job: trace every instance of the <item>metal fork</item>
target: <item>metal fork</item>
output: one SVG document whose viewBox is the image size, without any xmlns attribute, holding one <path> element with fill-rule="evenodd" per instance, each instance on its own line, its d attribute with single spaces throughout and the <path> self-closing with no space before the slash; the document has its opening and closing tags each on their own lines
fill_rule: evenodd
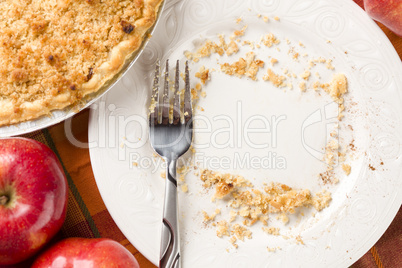
<svg viewBox="0 0 402 268">
<path fill-rule="evenodd" d="M 166 174 L 165 197 L 164 202 L 162 232 L 159 267 L 164 268 L 176 268 L 181 267 L 180 260 L 180 247 L 178 219 L 177 192 L 176 165 L 178 158 L 184 154 L 190 147 L 192 139 L 193 128 L 192 115 L 192 106 L 189 77 L 188 62 L 186 62 L 185 71 L 185 83 L 184 100 L 181 100 L 179 90 L 179 82 L 180 78 L 179 67 L 179 60 L 176 64 L 173 110 L 171 114 L 171 109 L 169 95 L 169 63 L 167 59 L 164 80 L 164 87 L 162 99 L 159 94 L 160 66 L 159 61 L 156 67 L 151 98 L 151 107 L 152 107 L 149 118 L 151 145 L 158 154 L 163 157 L 167 165 Z"/>
</svg>

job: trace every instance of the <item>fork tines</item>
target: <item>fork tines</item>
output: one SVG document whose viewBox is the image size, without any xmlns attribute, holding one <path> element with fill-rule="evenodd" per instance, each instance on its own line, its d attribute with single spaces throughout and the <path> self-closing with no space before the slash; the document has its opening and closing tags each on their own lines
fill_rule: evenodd
<svg viewBox="0 0 402 268">
<path fill-rule="evenodd" d="M 169 60 L 166 60 L 166 68 L 164 74 L 164 86 L 162 98 L 160 100 L 159 93 L 160 69 L 160 61 L 157 62 L 156 66 L 151 98 L 151 102 L 150 123 L 155 125 L 159 124 L 166 125 L 172 124 L 175 125 L 189 122 L 192 116 L 192 106 L 190 86 L 188 62 L 186 60 L 185 71 L 185 77 L 184 79 L 185 83 L 184 94 L 179 91 L 180 83 L 180 69 L 179 67 L 180 63 L 177 59 L 174 84 L 173 107 L 171 108 L 169 94 L 170 89 L 169 68 Z M 182 101 L 183 96 L 184 95 L 184 99 Z"/>
</svg>

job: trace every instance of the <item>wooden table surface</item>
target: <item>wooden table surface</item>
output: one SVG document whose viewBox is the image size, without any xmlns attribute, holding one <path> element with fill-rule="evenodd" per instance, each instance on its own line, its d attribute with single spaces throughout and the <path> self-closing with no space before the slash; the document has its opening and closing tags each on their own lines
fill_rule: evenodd
<svg viewBox="0 0 402 268">
<path fill-rule="evenodd" d="M 70 195 L 68 217 L 59 238 L 72 236 L 91 237 L 106 237 L 111 238 L 121 243 L 134 254 L 143 268 L 155 267 L 132 246 L 117 227 L 110 216 L 99 194 L 93 175 L 89 154 L 89 150 L 76 147 L 67 140 L 63 122 L 43 131 L 39 134 L 35 133 L 27 136 L 44 140 L 48 144 L 52 144 L 54 150 L 56 150 L 62 162 L 69 177 Z M 352 267 L 356 267 L 393 267 L 402 262 L 401 252 L 402 248 L 401 244 L 402 236 L 400 229 L 402 221 L 401 210 L 391 226 L 392 233 L 389 235 L 385 234 L 369 252 Z M 88 142 L 88 123 L 89 111 L 85 110 L 73 117 L 72 124 L 73 134 L 77 140 L 84 142 Z M 397 36 L 382 25 L 378 24 L 391 41 L 401 58 L 402 55 L 402 38 Z M 392 252 L 396 252 L 399 257 L 393 256 Z M 359 5 L 362 5 L 362 1 L 356 0 Z M 393 245 L 391 250 L 387 245 Z M 44 135 L 42 137 L 32 135 Z M 382 241 L 386 236 L 386 240 Z M 391 239 L 396 239 L 396 242 Z"/>
</svg>

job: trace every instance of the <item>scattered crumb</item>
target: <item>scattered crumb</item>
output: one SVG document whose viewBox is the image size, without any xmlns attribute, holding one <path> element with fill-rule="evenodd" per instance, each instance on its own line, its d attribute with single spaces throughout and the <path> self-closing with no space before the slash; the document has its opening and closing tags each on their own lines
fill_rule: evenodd
<svg viewBox="0 0 402 268">
<path fill-rule="evenodd" d="M 270 252 L 276 252 L 277 249 L 275 247 L 273 248 L 267 247 L 267 251 Z"/>
<path fill-rule="evenodd" d="M 229 222 L 231 222 L 235 221 L 236 218 L 238 214 L 235 210 L 231 210 L 229 214 L 230 214 L 230 218 Z"/>
<path fill-rule="evenodd" d="M 299 87 L 302 92 L 305 92 L 306 90 L 306 82 L 305 81 L 301 81 L 299 84 Z"/>
<path fill-rule="evenodd" d="M 251 231 L 245 227 L 250 226 L 259 221 L 267 226 L 268 214 L 278 214 L 277 218 L 281 220 L 285 225 L 289 220 L 288 214 L 296 213 L 296 208 L 313 206 L 318 212 L 328 206 L 331 199 L 331 194 L 325 191 L 319 192 L 312 197 L 309 190 L 294 190 L 290 187 L 286 185 L 278 183 L 267 184 L 263 189 L 263 191 L 253 188 L 252 184 L 242 176 L 227 173 L 223 174 L 209 170 L 202 170 L 200 177 L 205 188 L 210 188 L 215 185 L 215 191 L 214 198 L 225 200 L 231 208 L 229 222 L 225 221 L 218 222 L 217 226 L 217 235 L 221 237 L 226 233 L 224 230 L 231 230 L 231 235 L 236 235 L 237 239 L 242 240 L 246 237 L 251 238 Z M 279 228 L 271 227 L 263 227 L 263 231 L 273 235 L 279 235 Z M 229 225 L 235 220 L 238 215 L 243 218 L 243 225 L 237 224 Z M 204 222 L 213 220 L 215 215 L 209 215 L 204 212 Z"/>
<path fill-rule="evenodd" d="M 246 59 L 242 58 L 232 64 L 227 63 L 221 64 L 221 69 L 225 74 L 238 76 L 239 77 L 246 76 L 254 80 L 258 80 L 256 76 L 258 72 L 259 68 L 263 67 L 264 66 L 264 62 L 255 58 L 255 54 L 254 52 L 250 52 L 246 54 Z"/>
<path fill-rule="evenodd" d="M 275 44 L 279 44 L 280 42 L 280 40 L 275 37 L 274 34 L 270 33 L 268 34 L 266 34 L 262 40 L 262 42 L 265 46 L 270 47 L 271 47 Z"/>
<path fill-rule="evenodd" d="M 304 241 L 302 239 L 300 235 L 296 236 L 296 238 L 297 244 L 301 244 L 304 245 Z"/>
<path fill-rule="evenodd" d="M 231 234 L 236 236 L 238 240 L 244 241 L 244 237 L 245 238 L 251 239 L 252 235 L 251 231 L 245 227 L 240 225 L 241 224 L 234 224 L 231 228 Z"/>
<path fill-rule="evenodd" d="M 181 188 L 182 192 L 187 193 L 188 191 L 188 185 L 185 183 L 181 185 Z"/>
<path fill-rule="evenodd" d="M 238 244 L 235 243 L 237 240 L 236 236 L 233 235 L 232 237 L 231 235 L 230 242 L 235 248 L 238 248 Z"/>
<path fill-rule="evenodd" d="M 234 33 L 234 36 L 239 37 L 239 36 L 243 36 L 245 32 L 245 30 L 246 30 L 248 26 L 247 25 L 245 26 L 240 30 L 236 30 Z"/>
<path fill-rule="evenodd" d="M 331 139 L 326 145 L 325 149 L 324 160 L 328 166 L 333 167 L 337 162 L 338 153 L 339 149 L 339 144 L 337 139 Z"/>
<path fill-rule="evenodd" d="M 229 56 L 238 52 L 239 50 L 238 45 L 232 40 L 231 40 L 228 45 L 226 52 L 227 55 Z"/>
<path fill-rule="evenodd" d="M 277 236 L 279 235 L 279 230 L 280 230 L 279 228 L 271 227 L 262 227 L 262 230 L 268 234 L 274 235 Z"/>
<path fill-rule="evenodd" d="M 332 61 L 333 60 L 330 59 L 326 60 L 326 68 L 332 70 L 334 70 L 335 69 L 333 65 L 332 66 Z"/>
<path fill-rule="evenodd" d="M 342 164 L 342 168 L 344 172 L 347 176 L 351 173 L 351 166 L 347 164 Z"/>
<path fill-rule="evenodd" d="M 205 85 L 207 80 L 210 80 L 209 73 L 209 69 L 207 69 L 203 66 L 201 66 L 198 72 L 195 73 L 195 77 L 199 78 L 201 81 L 201 83 Z"/>
<path fill-rule="evenodd" d="M 186 50 L 185 52 L 184 50 L 184 55 L 188 60 L 192 60 L 193 58 L 193 53 L 191 53 L 191 52 Z"/>
<path fill-rule="evenodd" d="M 286 80 L 286 77 L 275 74 L 271 69 L 268 69 L 267 72 L 267 76 L 266 74 L 263 78 L 264 81 L 268 81 L 272 82 L 274 86 L 279 87 L 283 87 L 287 85 L 283 82 Z"/>
<path fill-rule="evenodd" d="M 307 70 L 303 72 L 300 76 L 301 78 L 307 81 L 307 79 L 308 81 L 311 74 L 310 71 Z"/>
<path fill-rule="evenodd" d="M 253 51 L 254 49 L 254 42 L 246 40 L 242 42 L 244 43 L 241 45 L 249 45 L 249 46 Z"/>
<path fill-rule="evenodd" d="M 332 200 L 331 193 L 327 191 L 325 189 L 320 192 L 316 193 L 316 194 L 312 199 L 312 203 L 314 207 L 317 211 L 320 211 L 325 208 L 329 206 L 329 202 Z"/>
<path fill-rule="evenodd" d="M 202 211 L 204 218 L 204 220 L 202 220 L 206 223 L 212 221 L 214 221 L 216 216 L 221 213 L 221 210 L 217 208 L 218 209 L 215 209 L 214 213 L 213 213 L 210 215 L 208 215 L 208 213 L 204 211 Z"/>
<path fill-rule="evenodd" d="M 332 98 L 337 101 L 340 101 L 340 98 L 348 91 L 347 88 L 347 80 L 345 75 L 343 74 L 336 74 L 334 75 L 329 87 L 329 93 Z"/>
<path fill-rule="evenodd" d="M 289 218 L 285 213 L 281 213 L 283 214 L 280 214 L 277 218 L 281 220 L 282 220 L 283 223 L 286 224 L 289 222 Z"/>
<path fill-rule="evenodd" d="M 323 190 L 314 194 L 307 189 L 295 190 L 285 184 L 275 183 L 267 184 L 261 189 L 254 188 L 252 184 L 242 176 L 208 170 L 200 170 L 199 175 L 203 183 L 203 187 L 214 189 L 212 200 L 216 202 L 225 202 L 230 210 L 226 218 L 222 215 L 223 220 L 215 221 L 216 216 L 221 213 L 220 209 L 209 215 L 203 210 L 205 224 L 216 227 L 217 237 L 227 236 L 232 245 L 237 248 L 236 242 L 252 237 L 251 226 L 257 223 L 263 225 L 262 230 L 267 234 L 279 236 L 279 228 L 268 226 L 268 220 L 274 216 L 285 224 L 289 222 L 289 215 L 304 207 L 313 207 L 316 211 L 320 211 L 329 206 L 332 198 L 330 192 Z M 201 58 L 217 54 L 217 61 L 223 73 L 241 78 L 245 76 L 256 81 L 259 69 L 264 67 L 264 61 L 257 59 L 257 55 L 252 50 L 234 62 L 226 63 L 219 63 L 219 56 L 230 56 L 239 52 L 239 46 L 243 45 L 242 50 L 246 49 L 251 50 L 265 46 L 269 48 L 274 47 L 279 51 L 280 40 L 272 33 L 264 34 L 259 43 L 241 39 L 247 29 L 247 25 L 240 30 L 236 30 L 227 43 L 223 35 L 219 35 L 219 41 L 206 40 L 202 46 L 194 53 L 188 51 L 184 52 L 185 57 L 196 62 Z M 290 40 L 286 38 L 286 42 L 289 46 L 289 57 L 299 63 L 304 61 L 308 64 L 304 68 L 304 72 L 298 75 L 286 68 L 282 69 L 284 75 L 277 74 L 269 67 L 262 80 L 271 82 L 277 88 L 286 87 L 290 89 L 297 85 L 303 93 L 307 88 L 307 83 L 314 73 L 317 81 L 310 81 L 308 86 L 313 88 L 320 96 L 322 90 L 326 93 L 338 104 L 339 112 L 338 121 L 343 117 L 344 105 L 344 96 L 348 91 L 348 83 L 345 74 L 334 74 L 330 82 L 321 83 L 320 73 L 311 71 L 315 65 L 321 64 L 330 70 L 335 70 L 331 60 L 321 57 L 309 59 L 300 57 L 300 55 L 291 44 Z M 324 184 L 329 183 L 335 184 L 339 181 L 335 176 L 334 170 L 338 170 L 337 164 L 345 161 L 346 153 L 341 153 L 336 133 L 330 133 L 331 139 L 325 147 L 324 161 L 327 165 L 327 170 L 318 175 Z M 207 96 L 202 87 L 210 80 L 210 70 L 202 66 L 195 75 L 200 81 L 191 90 L 194 99 Z M 305 45 L 300 41 L 296 47 L 305 58 L 309 56 L 303 49 Z M 351 167 L 347 164 L 342 164 L 342 168 L 346 175 L 350 175 Z M 270 55 L 271 67 L 279 63 L 277 59 Z M 295 237 L 297 244 L 305 245 L 299 234 Z M 188 187 L 186 183 L 181 183 L 182 192 L 188 192 Z M 268 22 L 269 18 L 258 13 L 257 18 L 262 18 L 264 22 Z M 188 169 L 181 172 L 179 178 L 184 182 L 184 176 L 188 171 Z M 275 252 L 277 248 L 266 247 L 269 252 Z M 242 18 L 236 18 L 236 24 L 242 23 Z M 196 105 L 194 109 L 203 111 L 204 109 Z M 166 173 L 162 172 L 161 177 L 166 178 Z M 275 16 L 273 20 L 280 21 L 279 17 Z M 289 237 L 281 235 L 285 239 L 289 239 Z M 372 170 L 376 169 L 369 165 Z M 299 214 L 304 217 L 303 212 Z M 276 53 L 274 49 L 270 51 Z"/>
<path fill-rule="evenodd" d="M 216 233 L 218 237 L 228 236 L 230 235 L 229 232 L 229 224 L 224 220 L 217 222 L 217 229 Z"/>
</svg>

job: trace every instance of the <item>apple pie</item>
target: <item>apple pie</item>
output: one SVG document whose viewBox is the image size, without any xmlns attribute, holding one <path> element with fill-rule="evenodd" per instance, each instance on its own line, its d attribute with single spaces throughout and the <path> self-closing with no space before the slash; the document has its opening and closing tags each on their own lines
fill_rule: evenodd
<svg viewBox="0 0 402 268">
<path fill-rule="evenodd" d="M 82 101 L 85 96 L 100 89 L 103 84 L 119 72 L 128 57 L 139 48 L 148 35 L 148 31 L 156 21 L 157 13 L 162 0 L 34 0 L 30 1 L 20 0 L 5 0 L 0 2 L 0 125 L 7 125 L 33 119 L 49 114 L 52 110 L 64 108 L 72 104 Z"/>
</svg>

